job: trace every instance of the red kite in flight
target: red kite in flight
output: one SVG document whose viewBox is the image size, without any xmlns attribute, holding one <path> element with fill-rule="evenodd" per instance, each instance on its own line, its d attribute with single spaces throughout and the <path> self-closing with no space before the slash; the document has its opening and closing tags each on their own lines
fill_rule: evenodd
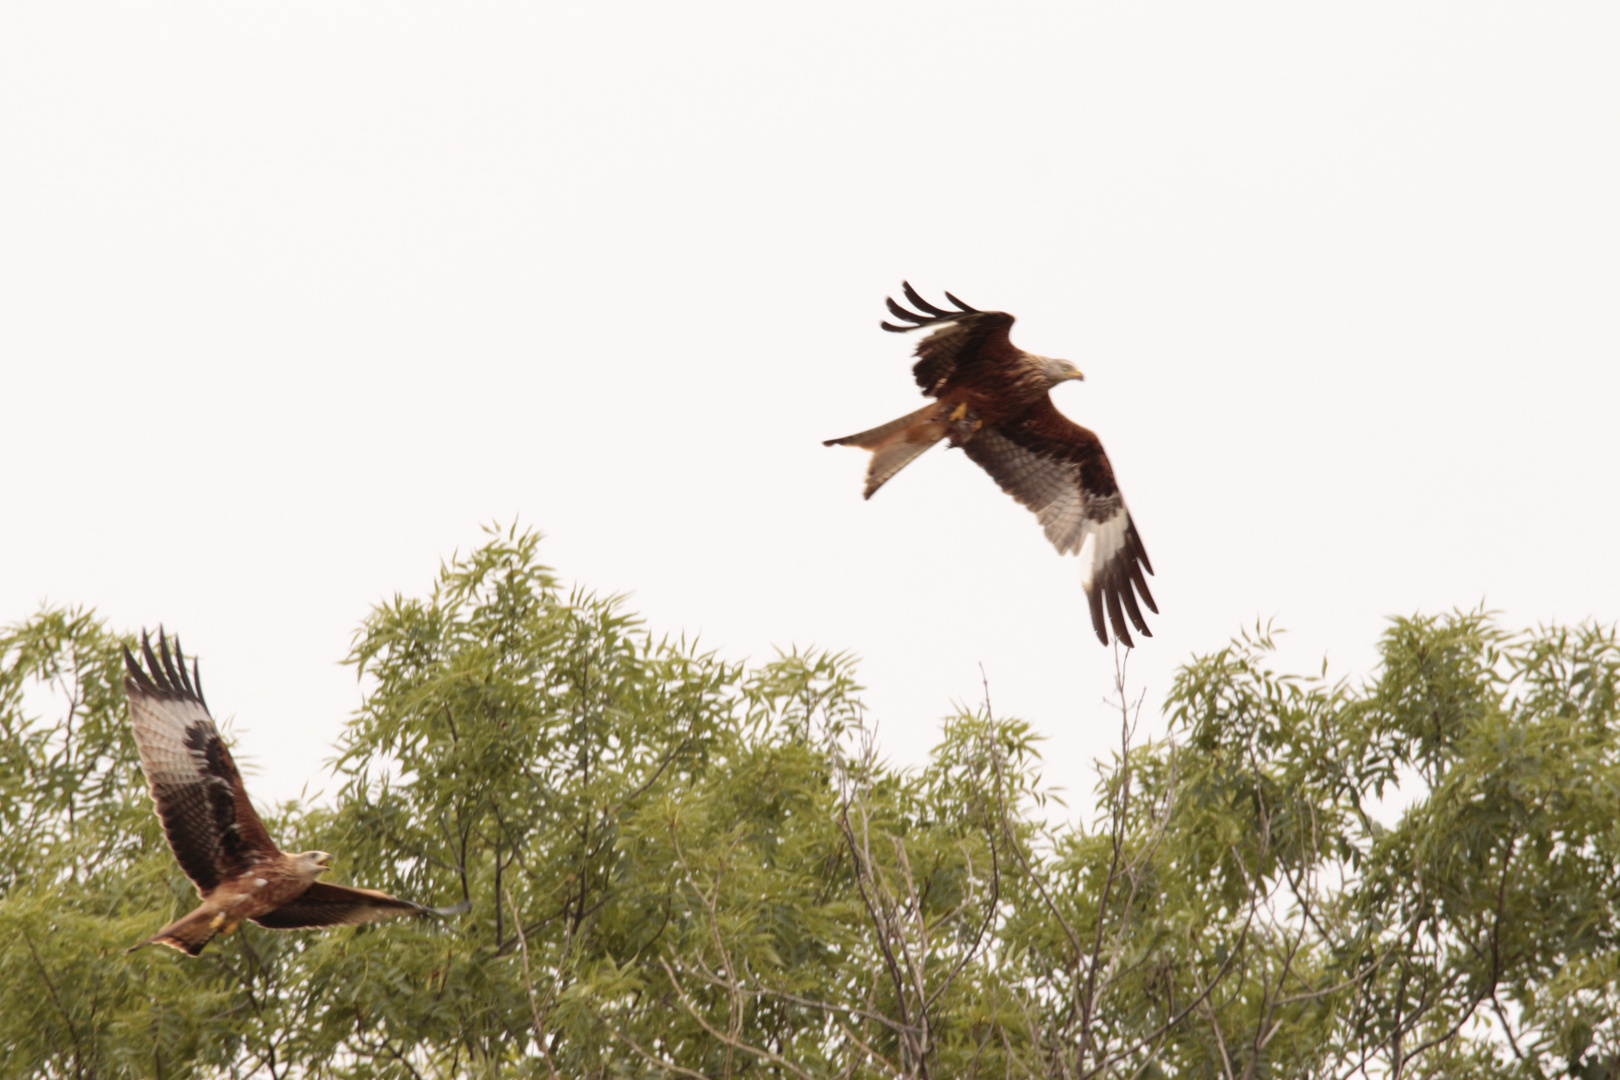
<svg viewBox="0 0 1620 1080">
<path fill-rule="evenodd" d="M 203 898 L 200 906 L 131 949 L 158 942 L 197 956 L 216 934 L 229 934 L 246 919 L 277 929 L 365 923 L 406 915 L 450 914 L 466 908 L 432 909 L 377 891 L 319 882 L 316 878 L 330 868 L 331 856 L 319 850 L 287 855 L 276 846 L 251 804 L 238 771 L 206 708 L 195 663 L 188 673 L 177 638 L 173 655 L 161 630 L 157 655 L 143 633 L 144 669 L 125 647 L 126 688 L 136 742 L 155 806 L 174 855 Z"/>
<path fill-rule="evenodd" d="M 947 292 L 955 312 L 926 302 L 907 282 L 903 291 L 917 313 L 887 299 L 889 311 L 909 325 L 881 324 L 884 330 L 898 333 L 931 328 L 915 349 L 914 375 L 924 394 L 937 400 L 915 412 L 863 433 L 827 441 L 824 445 L 853 445 L 872 451 L 864 493 L 866 498 L 925 450 L 942 439 L 963 450 L 1009 494 L 1034 512 L 1060 554 L 1078 553 L 1084 564 L 1084 584 L 1097 637 L 1108 644 L 1104 607 L 1116 637 L 1128 647 L 1134 645 L 1125 618 L 1144 636 L 1151 636 L 1137 600 L 1158 613 L 1142 571 L 1154 572 L 1097 435 L 1062 416 L 1048 396 L 1053 385 L 1084 376 L 1071 363 L 1022 351 L 1010 342 L 1011 314 L 974 310 Z"/>
</svg>

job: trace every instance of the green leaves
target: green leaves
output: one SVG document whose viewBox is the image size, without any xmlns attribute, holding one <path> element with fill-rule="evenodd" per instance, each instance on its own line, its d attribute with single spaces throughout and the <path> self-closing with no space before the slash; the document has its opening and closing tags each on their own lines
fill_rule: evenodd
<svg viewBox="0 0 1620 1080">
<path fill-rule="evenodd" d="M 1043 783 L 1037 727 L 981 707 L 947 717 L 929 763 L 911 772 L 886 764 L 847 655 L 794 651 L 750 668 L 645 632 L 619 599 L 564 589 L 538 559 L 538 535 L 509 530 L 443 567 L 428 594 L 380 605 L 358 630 L 350 657 L 366 695 L 336 748 L 337 797 L 329 807 L 282 806 L 266 820 L 285 846 L 338 852 L 340 877 L 440 906 L 469 901 L 464 915 L 321 931 L 273 932 L 250 925 L 196 959 L 125 947 L 194 902 L 159 833 L 127 731 L 116 639 L 90 613 L 47 611 L 0 634 L 0 1046 L 0 1077 L 253 1075 L 317 1077 L 834 1076 L 1612 1076 L 1619 1058 L 1620 900 L 1620 647 L 1612 630 L 1587 626 L 1508 634 L 1482 612 L 1394 620 L 1381 643 L 1382 666 L 1365 686 L 1279 672 L 1264 627 L 1183 667 L 1168 695 L 1169 738 L 1137 741 L 1135 711 L 1122 705 L 1120 750 L 1098 769 L 1094 805 L 1073 821 Z"/>
</svg>

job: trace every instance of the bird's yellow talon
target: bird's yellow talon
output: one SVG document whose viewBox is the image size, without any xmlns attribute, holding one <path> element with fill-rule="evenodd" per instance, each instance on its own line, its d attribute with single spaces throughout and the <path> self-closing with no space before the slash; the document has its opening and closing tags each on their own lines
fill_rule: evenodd
<svg viewBox="0 0 1620 1080">
<path fill-rule="evenodd" d="M 966 403 L 960 403 L 953 411 L 948 418 L 952 421 L 956 421 L 962 419 L 968 411 L 968 407 Z"/>
</svg>

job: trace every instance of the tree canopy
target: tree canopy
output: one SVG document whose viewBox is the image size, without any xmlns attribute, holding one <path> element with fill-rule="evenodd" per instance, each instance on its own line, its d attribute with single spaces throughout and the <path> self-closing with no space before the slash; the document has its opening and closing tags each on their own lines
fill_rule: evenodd
<svg viewBox="0 0 1620 1080">
<path fill-rule="evenodd" d="M 350 657 L 366 693 L 334 752 L 335 795 L 321 804 L 264 808 L 282 846 L 338 852 L 342 878 L 435 904 L 471 903 L 452 918 L 303 933 L 245 927 L 195 960 L 164 950 L 123 951 L 192 904 L 193 892 L 162 841 L 127 728 L 116 632 L 88 612 L 49 609 L 0 633 L 0 1075 L 63 1077 L 1244 1077 L 1620 1076 L 1620 715 L 1620 643 L 1597 625 L 1510 632 L 1482 611 L 1395 619 L 1383 634 L 1379 668 L 1362 683 L 1278 672 L 1270 635 L 1258 630 L 1182 667 L 1165 701 L 1166 738 L 1143 738 L 1121 685 L 1119 753 L 1097 767 L 1095 808 L 1070 812 L 1043 785 L 1036 729 L 981 704 L 947 717 L 925 766 L 906 770 L 885 762 L 847 655 L 794 651 L 752 667 L 646 632 L 620 600 L 564 590 L 538 559 L 538 536 L 510 531 L 446 565 L 428 595 L 381 604 L 358 630 Z"/>
</svg>

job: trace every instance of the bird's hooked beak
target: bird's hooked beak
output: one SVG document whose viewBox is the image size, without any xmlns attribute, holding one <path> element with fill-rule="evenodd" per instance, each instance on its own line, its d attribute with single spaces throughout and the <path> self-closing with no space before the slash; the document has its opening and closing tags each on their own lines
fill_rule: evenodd
<svg viewBox="0 0 1620 1080">
<path fill-rule="evenodd" d="M 329 853 L 323 852 L 316 852 L 315 865 L 322 870 L 329 870 L 332 866 L 332 857 Z"/>
<path fill-rule="evenodd" d="M 1066 379 L 1083 381 L 1085 377 L 1083 373 L 1071 363 L 1065 361 L 1063 364 Z"/>
</svg>

